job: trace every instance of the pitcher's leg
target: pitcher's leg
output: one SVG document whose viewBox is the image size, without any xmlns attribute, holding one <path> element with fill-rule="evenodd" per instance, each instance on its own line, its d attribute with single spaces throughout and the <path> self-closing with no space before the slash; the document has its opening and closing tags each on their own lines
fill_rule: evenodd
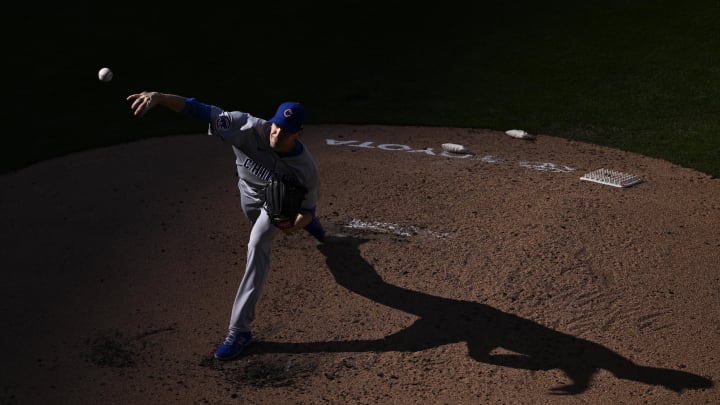
<svg viewBox="0 0 720 405">
<path fill-rule="evenodd" d="M 231 330 L 244 332 L 250 330 L 251 323 L 255 317 L 255 308 L 259 299 L 269 271 L 272 242 L 278 230 L 271 223 L 265 211 L 261 210 L 260 214 L 253 225 L 248 244 L 246 265 L 245 272 L 237 292 L 232 311 L 229 328 Z"/>
<path fill-rule="evenodd" d="M 252 224 L 251 233 L 248 243 L 248 253 L 245 271 L 233 305 L 229 330 L 227 336 L 215 352 L 214 357 L 221 360 L 230 360 L 240 355 L 246 346 L 254 340 L 250 330 L 250 324 L 254 316 L 254 309 L 266 277 L 269 266 L 270 246 L 276 229 L 267 227 L 267 218 L 264 223 L 258 223 L 262 213 L 261 201 L 246 194 L 240 186 L 242 210 Z"/>
</svg>

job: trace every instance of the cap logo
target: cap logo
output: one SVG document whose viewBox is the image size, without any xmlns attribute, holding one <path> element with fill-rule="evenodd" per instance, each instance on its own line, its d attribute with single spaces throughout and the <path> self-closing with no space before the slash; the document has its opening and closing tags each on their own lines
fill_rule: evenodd
<svg viewBox="0 0 720 405">
<path fill-rule="evenodd" d="M 293 113 L 292 109 L 288 108 L 283 111 L 283 116 L 286 118 L 292 117 Z"/>
<path fill-rule="evenodd" d="M 232 120 L 231 116 L 226 113 L 224 113 L 217 117 L 216 122 L 216 127 L 223 130 L 229 130 L 232 124 Z"/>
</svg>

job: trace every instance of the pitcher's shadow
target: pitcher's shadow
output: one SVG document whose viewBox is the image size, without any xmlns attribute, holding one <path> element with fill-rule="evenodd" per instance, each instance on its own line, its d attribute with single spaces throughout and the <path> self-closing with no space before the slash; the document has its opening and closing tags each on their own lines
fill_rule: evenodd
<svg viewBox="0 0 720 405">
<path fill-rule="evenodd" d="M 466 342 L 469 356 L 479 362 L 529 370 L 561 369 L 572 382 L 566 385 L 552 388 L 551 392 L 557 394 L 579 394 L 588 389 L 594 374 L 603 368 L 619 378 L 654 385 L 660 385 L 679 393 L 686 389 L 710 388 L 714 385 L 710 379 L 683 371 L 639 365 L 602 345 L 553 330 L 535 322 L 476 302 L 448 299 L 387 284 L 361 255 L 359 246 L 369 240 L 352 236 L 331 237 L 317 248 L 326 256 L 327 264 L 337 283 L 351 291 L 382 304 L 420 317 L 411 325 L 382 339 L 291 343 L 259 341 L 248 349 L 247 355 L 267 353 L 366 352 L 380 352 L 387 351 L 414 352 L 459 342 Z M 514 353 L 508 354 L 492 354 L 497 347 Z"/>
</svg>

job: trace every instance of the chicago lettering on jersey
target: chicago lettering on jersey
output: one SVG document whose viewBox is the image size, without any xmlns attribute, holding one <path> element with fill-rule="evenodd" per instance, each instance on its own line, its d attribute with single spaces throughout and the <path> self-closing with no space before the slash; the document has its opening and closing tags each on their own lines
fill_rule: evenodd
<svg viewBox="0 0 720 405">
<path fill-rule="evenodd" d="M 246 158 L 242 166 L 247 169 L 253 174 L 259 178 L 264 181 L 270 181 L 273 177 L 285 181 L 291 181 L 293 178 L 293 176 L 289 174 L 276 171 L 272 171 L 266 168 L 259 163 L 254 161 L 250 158 Z"/>
<path fill-rule="evenodd" d="M 273 176 L 273 172 L 260 164 L 249 158 L 245 158 L 247 159 L 243 162 L 243 167 L 250 171 L 253 174 L 259 178 L 265 181 L 269 181 Z"/>
</svg>

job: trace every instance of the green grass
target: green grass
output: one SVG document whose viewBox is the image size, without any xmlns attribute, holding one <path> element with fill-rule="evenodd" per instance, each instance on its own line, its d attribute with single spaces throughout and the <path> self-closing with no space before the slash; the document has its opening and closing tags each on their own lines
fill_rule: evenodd
<svg viewBox="0 0 720 405">
<path fill-rule="evenodd" d="M 310 124 L 334 123 L 445 126 L 502 129 L 517 128 L 604 145 L 663 159 L 716 176 L 720 175 L 720 6 L 718 0 L 662 1 L 568 1 L 538 2 L 522 1 L 460 4 L 444 2 L 417 18 L 407 13 L 407 3 L 386 2 L 374 7 L 367 2 L 347 1 L 331 9 L 279 2 L 268 5 L 233 3 L 224 12 L 188 13 L 157 5 L 105 13 L 98 10 L 65 7 L 42 17 L 32 13 L 20 15 L 54 35 L 9 49 L 18 78 L 10 93 L 16 102 L 9 112 L 19 119 L 15 135 L 6 134 L 2 171 L 14 170 L 44 159 L 91 147 L 191 131 L 205 131 L 204 125 L 156 111 L 139 121 L 130 116 L 126 95 L 148 88 L 191 96 L 225 107 L 268 117 L 282 99 L 299 99 L 308 106 Z M 116 73 L 113 82 L 100 84 L 95 75 L 101 66 L 111 66 Z M 28 49 L 42 50 L 34 57 L 26 57 Z"/>
</svg>

